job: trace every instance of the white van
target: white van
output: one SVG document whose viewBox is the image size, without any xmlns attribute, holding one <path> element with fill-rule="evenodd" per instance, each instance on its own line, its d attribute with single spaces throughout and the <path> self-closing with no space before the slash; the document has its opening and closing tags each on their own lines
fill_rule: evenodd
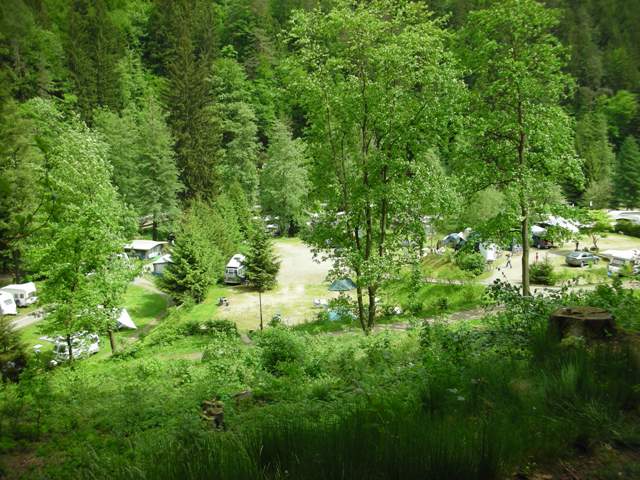
<svg viewBox="0 0 640 480">
<path fill-rule="evenodd" d="M 13 295 L 9 293 L 0 291 L 0 315 L 17 315 L 17 310 Z"/>
<path fill-rule="evenodd" d="M 12 295 L 17 306 L 21 307 L 25 307 L 34 303 L 37 301 L 36 290 L 36 285 L 32 282 L 21 284 L 14 284 L 1 288 L 0 291 L 8 293 Z"/>
</svg>

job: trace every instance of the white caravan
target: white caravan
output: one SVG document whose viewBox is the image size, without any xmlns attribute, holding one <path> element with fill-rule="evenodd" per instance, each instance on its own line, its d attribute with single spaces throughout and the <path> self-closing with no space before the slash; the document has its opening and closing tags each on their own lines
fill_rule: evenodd
<svg viewBox="0 0 640 480">
<path fill-rule="evenodd" d="M 235 254 L 230 260 L 226 266 L 224 278 L 224 282 L 228 284 L 239 284 L 244 283 L 246 278 L 245 267 L 243 263 L 245 259 L 244 255 L 240 254 Z"/>
<path fill-rule="evenodd" d="M 21 284 L 14 284 L 1 288 L 0 291 L 13 295 L 14 300 L 17 306 L 24 307 L 31 305 L 37 301 L 36 290 L 36 285 L 32 282 Z"/>
<path fill-rule="evenodd" d="M 17 310 L 13 295 L 9 293 L 0 291 L 0 315 L 17 315 Z"/>
</svg>

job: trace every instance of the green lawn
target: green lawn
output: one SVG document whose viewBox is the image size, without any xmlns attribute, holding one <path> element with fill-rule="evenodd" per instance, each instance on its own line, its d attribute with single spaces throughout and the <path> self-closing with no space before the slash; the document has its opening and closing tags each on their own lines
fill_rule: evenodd
<svg viewBox="0 0 640 480">
<path fill-rule="evenodd" d="M 135 336 L 155 319 L 161 316 L 166 309 L 167 301 L 165 297 L 135 285 L 130 285 L 124 299 L 124 306 L 128 311 L 132 319 L 138 328 L 137 330 L 123 330 L 115 333 L 116 341 L 119 344 Z M 44 350 L 51 350 L 54 344 L 39 339 L 44 335 L 40 331 L 40 324 L 34 324 L 21 330 L 20 331 L 22 339 L 26 346 L 28 351 L 32 351 L 34 345 L 39 344 L 45 346 Z M 101 351 L 91 359 L 97 360 L 110 356 L 110 352 L 109 341 L 107 335 L 101 335 L 100 340 Z"/>
</svg>

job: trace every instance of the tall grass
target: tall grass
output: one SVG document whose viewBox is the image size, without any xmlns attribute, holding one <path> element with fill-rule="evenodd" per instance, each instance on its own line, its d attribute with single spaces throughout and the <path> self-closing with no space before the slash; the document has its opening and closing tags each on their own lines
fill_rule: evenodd
<svg viewBox="0 0 640 480">
<path fill-rule="evenodd" d="M 387 413 L 360 408 L 338 421 L 302 419 L 277 420 L 242 434 L 215 433 L 185 444 L 175 440 L 159 445 L 150 445 L 136 464 L 116 467 L 111 466 L 94 471 L 94 477 L 108 472 L 112 479 L 149 479 L 153 478 L 194 480 L 205 479 L 278 479 L 285 478 L 314 480 L 327 479 L 416 479 L 487 480 L 498 478 L 514 445 L 513 429 L 503 422 L 478 420 L 462 422 L 453 417 L 433 417 L 423 410 L 401 410 Z"/>
</svg>

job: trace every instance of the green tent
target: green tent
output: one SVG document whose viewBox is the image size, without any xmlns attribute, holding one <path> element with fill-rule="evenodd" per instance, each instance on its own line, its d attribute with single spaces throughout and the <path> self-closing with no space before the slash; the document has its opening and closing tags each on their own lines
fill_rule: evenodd
<svg viewBox="0 0 640 480">
<path fill-rule="evenodd" d="M 349 278 L 342 279 L 336 280 L 329 286 L 329 291 L 335 291 L 342 292 L 352 290 L 356 288 L 355 283 Z"/>
</svg>

